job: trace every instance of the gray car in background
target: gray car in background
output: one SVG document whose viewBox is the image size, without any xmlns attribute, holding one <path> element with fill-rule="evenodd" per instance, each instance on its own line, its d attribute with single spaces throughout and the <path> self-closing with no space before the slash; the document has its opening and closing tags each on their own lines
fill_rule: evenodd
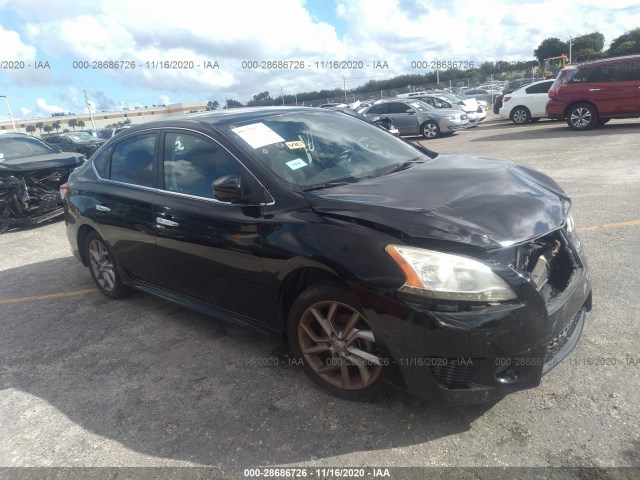
<svg viewBox="0 0 640 480">
<path fill-rule="evenodd" d="M 457 130 L 465 129 L 470 127 L 468 116 L 464 111 L 453 109 L 437 109 L 421 101 L 413 99 L 390 99 L 381 101 L 360 113 L 368 118 L 380 115 L 390 117 L 401 135 L 421 135 L 427 139 L 431 139 L 446 134 L 452 134 Z"/>
</svg>

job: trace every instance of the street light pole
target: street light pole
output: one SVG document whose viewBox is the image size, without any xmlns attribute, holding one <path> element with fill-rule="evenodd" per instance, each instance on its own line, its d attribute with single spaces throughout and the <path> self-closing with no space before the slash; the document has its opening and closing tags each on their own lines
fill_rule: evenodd
<svg viewBox="0 0 640 480">
<path fill-rule="evenodd" d="M 15 124 L 10 107 L 7 96 L 3 95 L 0 95 L 0 97 L 6 98 L 5 99 L 7 107 L 7 108 L 12 125 L 14 132 L 18 132 L 17 131 Z"/>
<path fill-rule="evenodd" d="M 85 102 L 86 102 L 90 116 L 91 121 L 93 130 L 96 130 L 96 126 L 92 111 L 91 112 L 91 107 L 89 102 L 88 95 L 86 90 L 83 90 Z"/>
</svg>

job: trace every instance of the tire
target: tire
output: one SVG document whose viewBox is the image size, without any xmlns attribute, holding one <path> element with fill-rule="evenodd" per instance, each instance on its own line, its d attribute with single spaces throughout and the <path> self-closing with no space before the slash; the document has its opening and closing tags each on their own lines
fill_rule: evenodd
<svg viewBox="0 0 640 480">
<path fill-rule="evenodd" d="M 601 118 L 598 120 L 598 124 L 601 125 L 603 125 L 609 122 L 610 120 L 610 118 Z"/>
<path fill-rule="evenodd" d="M 126 296 L 131 290 L 121 282 L 116 264 L 111 253 L 103 239 L 95 232 L 90 232 L 86 238 L 86 249 L 91 275 L 97 287 L 103 294 L 112 299 L 117 299 Z"/>
<path fill-rule="evenodd" d="M 435 121 L 429 120 L 421 125 L 420 132 L 424 138 L 429 139 L 437 138 L 440 134 L 440 130 L 438 125 Z"/>
<path fill-rule="evenodd" d="M 574 130 L 586 130 L 594 128 L 598 123 L 598 115 L 596 109 L 591 104 L 585 103 L 578 103 L 570 107 L 567 113 L 567 123 L 570 128 Z"/>
<path fill-rule="evenodd" d="M 311 380 L 333 395 L 350 400 L 372 400 L 385 391 L 382 375 L 382 360 L 378 355 L 374 336 L 365 317 L 357 298 L 347 291 L 332 283 L 321 282 L 302 292 L 293 304 L 288 317 L 288 336 L 291 349 L 296 357 L 302 359 L 305 372 Z"/>
<path fill-rule="evenodd" d="M 518 106 L 513 109 L 510 115 L 512 122 L 517 125 L 522 125 L 531 122 L 531 116 L 530 112 L 527 108 L 522 106 Z"/>
</svg>

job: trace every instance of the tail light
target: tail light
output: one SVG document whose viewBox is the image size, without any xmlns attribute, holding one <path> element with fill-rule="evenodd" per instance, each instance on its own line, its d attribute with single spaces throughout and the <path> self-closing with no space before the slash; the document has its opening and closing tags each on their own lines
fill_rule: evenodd
<svg viewBox="0 0 640 480">
<path fill-rule="evenodd" d="M 558 95 L 558 90 L 556 89 L 550 89 L 548 92 L 548 97 L 551 98 L 552 98 Z"/>
<path fill-rule="evenodd" d="M 65 200 L 69 193 L 71 187 L 70 186 L 68 183 L 63 183 L 65 184 L 60 185 L 59 189 L 60 193 L 60 196 L 62 200 Z"/>
<path fill-rule="evenodd" d="M 503 103 L 505 103 L 509 101 L 512 97 L 509 96 L 505 96 L 503 99 Z"/>
</svg>

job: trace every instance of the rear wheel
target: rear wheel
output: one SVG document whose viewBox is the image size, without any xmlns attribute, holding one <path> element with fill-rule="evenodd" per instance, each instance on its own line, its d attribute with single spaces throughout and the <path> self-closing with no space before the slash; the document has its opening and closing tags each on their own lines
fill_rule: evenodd
<svg viewBox="0 0 640 480">
<path fill-rule="evenodd" d="M 587 103 L 579 103 L 570 107 L 570 108 L 567 114 L 567 123 L 570 128 L 576 130 L 586 130 L 594 128 L 598 122 L 598 115 L 596 109 L 591 105 Z"/>
<path fill-rule="evenodd" d="M 431 139 L 436 138 L 440 134 L 440 130 L 438 124 L 434 121 L 430 120 L 426 122 L 421 126 L 421 135 L 427 139 Z"/>
<path fill-rule="evenodd" d="M 86 251 L 88 256 L 90 272 L 97 287 L 107 296 L 112 299 L 117 299 L 126 295 L 131 291 L 121 281 L 117 270 L 117 266 L 109 250 L 104 241 L 95 231 L 87 235 L 86 240 Z"/>
<path fill-rule="evenodd" d="M 296 299 L 289 314 L 288 329 L 289 342 L 295 355 L 303 360 L 305 373 L 316 383 L 331 393 L 340 397 L 355 400 L 363 400 L 373 398 L 383 391 L 382 368 L 383 360 L 379 357 L 375 337 L 357 299 L 347 291 L 331 283 L 321 283 L 306 290 Z"/>
<path fill-rule="evenodd" d="M 518 106 L 512 110 L 511 115 L 511 119 L 515 124 L 520 125 L 528 123 L 531 119 L 531 115 L 529 111 L 526 107 Z"/>
</svg>

